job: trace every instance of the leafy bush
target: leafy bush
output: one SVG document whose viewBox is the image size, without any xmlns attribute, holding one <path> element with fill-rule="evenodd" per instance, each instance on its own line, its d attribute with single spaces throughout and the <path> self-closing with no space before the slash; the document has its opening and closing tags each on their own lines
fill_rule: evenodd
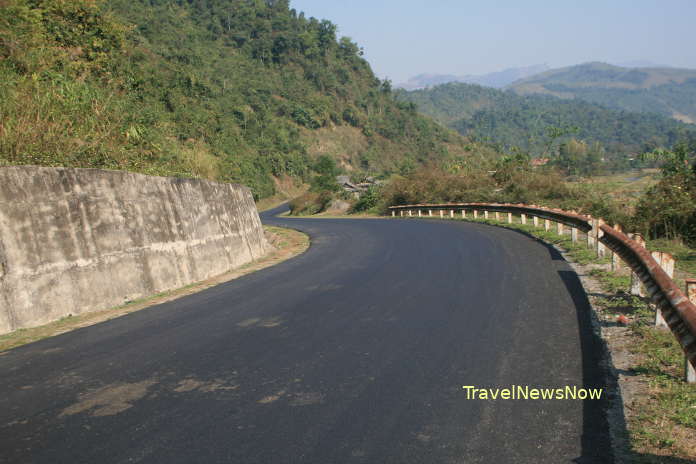
<svg viewBox="0 0 696 464">
<path fill-rule="evenodd" d="M 379 203 L 380 197 L 380 188 L 377 186 L 372 186 L 365 192 L 361 194 L 358 200 L 351 209 L 352 212 L 362 212 L 375 209 Z"/>
</svg>

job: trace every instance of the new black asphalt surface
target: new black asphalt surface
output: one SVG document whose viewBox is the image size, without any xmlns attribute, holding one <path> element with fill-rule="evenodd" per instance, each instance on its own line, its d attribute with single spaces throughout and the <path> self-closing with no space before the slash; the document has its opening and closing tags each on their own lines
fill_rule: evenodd
<svg viewBox="0 0 696 464">
<path fill-rule="evenodd" d="M 600 345 L 592 332 L 588 302 L 576 275 L 554 250 L 522 234 L 508 230 L 458 221 L 384 219 L 280 219 L 264 213 L 264 222 L 299 229 L 311 235 L 312 247 L 301 256 L 231 282 L 127 316 L 28 345 L 0 355 L 0 463 L 318 463 L 612 463 L 604 400 L 467 400 L 463 385 L 494 388 L 515 385 L 535 387 L 604 387 Z"/>
</svg>

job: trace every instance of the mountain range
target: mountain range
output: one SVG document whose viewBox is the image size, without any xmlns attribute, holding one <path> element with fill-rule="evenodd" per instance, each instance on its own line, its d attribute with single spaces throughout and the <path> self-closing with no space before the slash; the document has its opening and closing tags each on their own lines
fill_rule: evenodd
<svg viewBox="0 0 696 464">
<path fill-rule="evenodd" d="M 547 95 L 565 99 L 577 99 L 600 104 L 608 108 L 643 113 L 655 113 L 688 123 L 696 123 L 696 70 L 679 68 L 656 64 L 648 61 L 635 60 L 613 64 L 591 62 L 562 68 L 550 69 L 546 64 L 517 68 L 511 68 L 498 72 L 480 75 L 421 74 L 396 87 L 406 90 L 419 90 L 453 82 L 475 84 L 493 88 L 511 90 L 520 95 Z"/>
<path fill-rule="evenodd" d="M 539 64 L 526 67 L 509 68 L 501 71 L 478 75 L 459 75 L 461 76 L 446 74 L 421 74 L 410 79 L 406 83 L 397 84 L 396 87 L 407 90 L 414 90 L 426 88 L 450 82 L 458 82 L 482 85 L 487 87 L 500 88 L 504 87 L 520 79 L 541 73 L 550 69 L 546 64 Z"/>
<path fill-rule="evenodd" d="M 578 99 L 563 99 L 550 95 L 519 95 L 511 90 L 503 90 L 462 83 L 448 83 L 431 88 L 412 91 L 399 90 L 398 98 L 416 105 L 419 111 L 434 118 L 474 140 L 487 141 L 497 146 L 499 150 L 508 151 L 516 147 L 536 156 L 548 152 L 550 143 L 562 143 L 574 138 L 601 145 L 601 149 L 618 169 L 625 166 L 628 155 L 642 152 L 658 146 L 670 146 L 683 137 L 696 135 L 696 126 L 682 123 L 666 116 L 654 113 L 629 112 Z M 552 140 L 549 136 L 550 130 L 563 134 L 556 140 Z"/>
<path fill-rule="evenodd" d="M 566 99 L 579 99 L 604 105 L 611 108 L 644 113 L 656 113 L 689 123 L 696 122 L 696 70 L 665 67 L 627 68 L 596 62 L 550 70 L 518 80 L 505 87 L 520 95 L 550 95 Z"/>
</svg>

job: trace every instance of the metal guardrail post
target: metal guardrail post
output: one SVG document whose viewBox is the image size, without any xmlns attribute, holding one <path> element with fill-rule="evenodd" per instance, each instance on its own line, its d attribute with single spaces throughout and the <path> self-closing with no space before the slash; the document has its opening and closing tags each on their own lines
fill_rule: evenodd
<svg viewBox="0 0 696 464">
<path fill-rule="evenodd" d="M 673 278 L 675 261 L 672 255 L 666 252 L 654 251 L 651 254 L 653 258 L 662 268 L 671 280 Z M 655 315 L 655 327 L 662 327 L 667 328 L 669 327 L 662 313 L 661 309 L 657 305 Z"/>
<path fill-rule="evenodd" d="M 685 355 L 685 381 L 688 383 L 696 384 L 696 370 Z M 688 298 L 692 303 L 696 304 L 696 279 L 686 279 L 686 294 Z"/>
</svg>

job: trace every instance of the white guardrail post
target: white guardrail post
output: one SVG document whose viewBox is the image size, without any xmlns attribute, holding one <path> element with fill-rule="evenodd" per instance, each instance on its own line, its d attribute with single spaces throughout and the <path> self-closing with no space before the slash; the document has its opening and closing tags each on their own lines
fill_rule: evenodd
<svg viewBox="0 0 696 464">
<path fill-rule="evenodd" d="M 685 355 L 685 380 L 687 383 L 696 384 L 696 370 Z M 692 303 L 696 304 L 696 279 L 686 279 L 686 294 L 688 298 Z"/>
<path fill-rule="evenodd" d="M 635 272 L 631 272 L 631 283 L 630 294 L 635 295 L 641 297 L 645 297 L 646 293 L 643 285 L 639 276 Z M 629 234 L 629 238 L 630 238 L 642 247 L 645 248 L 645 241 L 641 234 L 633 233 L 635 234 Z"/>
<path fill-rule="evenodd" d="M 611 270 L 614 271 L 618 271 L 621 267 L 621 262 L 620 258 L 618 254 L 612 251 L 611 252 Z M 622 232 L 622 227 L 618 224 L 614 225 L 614 230 L 619 231 L 617 232 Z"/>
<path fill-rule="evenodd" d="M 675 262 L 673 256 L 669 253 L 657 251 L 653 251 L 651 254 L 653 258 L 660 266 L 663 269 L 670 279 L 673 279 Z M 669 327 L 659 307 L 656 307 L 655 320 L 655 327 L 665 328 Z"/>
</svg>

